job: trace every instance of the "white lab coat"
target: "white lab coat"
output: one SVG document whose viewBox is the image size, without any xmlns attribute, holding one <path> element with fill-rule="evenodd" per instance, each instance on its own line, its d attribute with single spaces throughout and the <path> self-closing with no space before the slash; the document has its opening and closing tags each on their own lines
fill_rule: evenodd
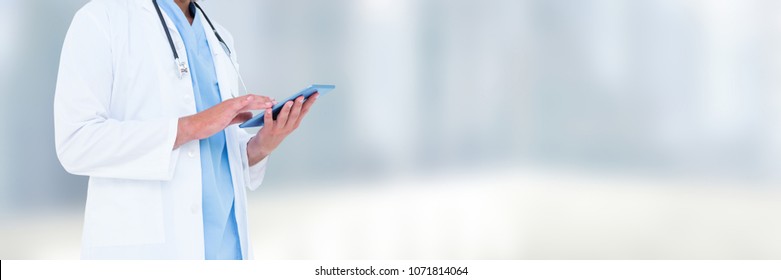
<svg viewBox="0 0 781 280">
<path fill-rule="evenodd" d="M 204 259 L 201 167 L 198 141 L 192 141 L 172 151 L 177 131 L 177 118 L 196 113 L 192 83 L 189 74 L 180 80 L 169 44 L 151 0 L 96 0 L 87 4 L 76 13 L 63 45 L 54 104 L 56 150 L 63 167 L 70 173 L 89 176 L 89 181 L 82 241 L 82 259 Z M 249 167 L 245 145 L 252 136 L 234 124 L 225 130 L 228 154 L 235 195 L 235 213 L 244 260 L 252 258 L 248 234 L 245 188 L 256 189 L 264 177 L 266 160 Z M 237 75 L 211 29 L 202 17 L 212 53 L 223 100 L 229 99 L 232 93 L 238 93 Z M 170 18 L 164 16 L 181 59 L 187 60 L 185 47 L 177 30 Z M 233 51 L 233 40 L 227 31 L 217 25 L 218 30 Z"/>
</svg>

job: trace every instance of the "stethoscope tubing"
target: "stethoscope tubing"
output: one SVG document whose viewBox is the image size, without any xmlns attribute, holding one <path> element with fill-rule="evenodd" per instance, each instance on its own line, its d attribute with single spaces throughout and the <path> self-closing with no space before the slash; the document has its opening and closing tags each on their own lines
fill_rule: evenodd
<svg viewBox="0 0 781 280">
<path fill-rule="evenodd" d="M 174 58 L 174 61 L 179 70 L 179 78 L 181 79 L 185 73 L 189 72 L 184 62 L 182 62 L 174 44 L 173 40 L 162 13 L 157 0 L 152 0 L 162 26 L 164 30 Z M 238 68 L 231 57 L 232 52 L 213 24 L 200 5 L 194 2 L 193 3 L 196 8 L 201 11 L 204 18 L 207 22 L 226 53 L 234 69 L 235 70 L 246 93 L 247 91 L 246 85 L 243 80 L 243 79 L 238 71 Z"/>
</svg>

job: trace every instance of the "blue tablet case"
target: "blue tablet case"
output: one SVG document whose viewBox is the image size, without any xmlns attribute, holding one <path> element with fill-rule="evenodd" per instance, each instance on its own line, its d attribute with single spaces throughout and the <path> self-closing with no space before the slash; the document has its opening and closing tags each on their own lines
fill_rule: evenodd
<svg viewBox="0 0 781 280">
<path fill-rule="evenodd" d="M 303 90 L 291 96 L 285 100 L 279 102 L 273 107 L 272 112 L 272 116 L 275 120 L 277 116 L 286 102 L 294 100 L 300 96 L 304 96 L 305 99 L 308 98 L 315 93 L 319 93 L 319 96 L 322 96 L 335 89 L 335 85 L 324 85 L 314 84 Z M 255 116 L 251 119 L 239 125 L 239 127 L 244 128 L 252 127 L 263 126 L 264 122 L 264 114 L 260 113 Z"/>
</svg>

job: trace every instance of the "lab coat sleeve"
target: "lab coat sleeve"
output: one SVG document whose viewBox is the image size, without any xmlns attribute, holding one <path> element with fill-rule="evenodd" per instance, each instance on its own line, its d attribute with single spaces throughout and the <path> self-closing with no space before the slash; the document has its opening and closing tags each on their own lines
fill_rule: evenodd
<svg viewBox="0 0 781 280">
<path fill-rule="evenodd" d="M 251 190 L 256 190 L 261 184 L 265 176 L 266 168 L 268 160 L 268 156 L 259 162 L 254 165 L 250 166 L 249 163 L 247 151 L 247 145 L 249 141 L 254 135 L 251 134 L 240 128 L 236 128 L 239 132 L 239 137 L 242 149 L 241 148 L 242 156 L 242 161 L 244 176 L 247 183 L 247 187 Z"/>
<path fill-rule="evenodd" d="M 109 109 L 112 92 L 113 76 L 112 55 L 108 17 L 96 5 L 94 1 L 85 6 L 75 15 L 63 44 L 54 103 L 55 144 L 58 157 L 64 168 L 72 174 L 101 177 L 146 180 L 171 180 L 179 149 L 172 150 L 177 134 L 178 118 L 168 118 L 137 120 L 120 120 L 111 117 Z"/>
</svg>

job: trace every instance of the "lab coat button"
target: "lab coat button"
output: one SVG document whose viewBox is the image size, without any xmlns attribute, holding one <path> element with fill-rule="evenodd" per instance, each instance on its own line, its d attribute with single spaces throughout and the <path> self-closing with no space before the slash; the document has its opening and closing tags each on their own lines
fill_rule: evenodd
<svg viewBox="0 0 781 280">
<path fill-rule="evenodd" d="M 187 153 L 190 158 L 191 156 L 191 158 L 195 156 L 195 152 L 193 150 L 189 150 L 191 151 L 187 151 L 189 152 Z"/>
</svg>

